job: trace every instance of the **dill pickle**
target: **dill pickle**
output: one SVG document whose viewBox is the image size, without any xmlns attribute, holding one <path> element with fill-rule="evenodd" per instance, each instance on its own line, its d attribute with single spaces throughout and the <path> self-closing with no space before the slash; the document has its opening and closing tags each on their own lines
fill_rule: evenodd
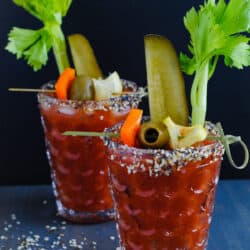
<svg viewBox="0 0 250 250">
<path fill-rule="evenodd" d="M 77 76 L 73 82 L 71 87 L 70 90 L 69 96 L 71 100 L 76 100 L 80 101 L 93 100 L 94 98 L 94 88 L 92 79 L 90 77 L 81 75 L 82 76 Z"/>
<path fill-rule="evenodd" d="M 150 115 L 153 122 L 160 122 L 169 115 L 177 124 L 187 125 L 188 121 L 188 111 L 184 81 L 176 52 L 171 42 L 165 37 L 157 35 L 146 35 L 144 38 L 146 63 L 147 75 L 149 98 Z"/>
<path fill-rule="evenodd" d="M 89 42 L 86 38 L 86 37 L 81 34 L 73 34 L 68 36 L 68 39 L 72 56 L 73 62 L 78 76 L 79 75 L 83 75 L 88 76 L 92 78 L 102 78 L 103 76 L 102 72 L 99 66 L 97 61 L 93 50 Z"/>
</svg>

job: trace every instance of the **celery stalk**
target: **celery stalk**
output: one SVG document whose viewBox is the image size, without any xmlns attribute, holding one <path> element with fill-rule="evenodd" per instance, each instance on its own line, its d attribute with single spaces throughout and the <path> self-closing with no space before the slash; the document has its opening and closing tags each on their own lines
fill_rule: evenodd
<svg viewBox="0 0 250 250">
<path fill-rule="evenodd" d="M 209 68 L 209 64 L 205 64 L 197 70 L 191 90 L 191 95 L 192 115 L 192 125 L 201 125 L 203 126 L 205 121 L 207 106 L 207 89 Z"/>
<path fill-rule="evenodd" d="M 57 65 L 59 72 L 62 73 L 62 71 L 66 68 L 70 66 L 67 53 L 66 44 L 65 38 L 62 30 L 60 26 L 56 26 L 52 29 L 56 32 L 57 36 L 53 37 L 52 48 L 53 48 L 53 52 Z"/>
</svg>

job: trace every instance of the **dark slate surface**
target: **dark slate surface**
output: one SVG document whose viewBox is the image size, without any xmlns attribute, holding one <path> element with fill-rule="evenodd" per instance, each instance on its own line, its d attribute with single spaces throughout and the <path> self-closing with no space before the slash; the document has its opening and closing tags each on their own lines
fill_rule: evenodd
<svg viewBox="0 0 250 250">
<path fill-rule="evenodd" d="M 70 249 L 74 250 L 79 249 L 88 249 L 113 250 L 118 246 L 118 240 L 115 228 L 114 222 L 110 222 L 97 225 L 79 225 L 68 223 L 56 216 L 54 200 L 50 186 L 17 186 L 15 187 L 0 187 L 0 250 L 20 249 L 41 250 L 58 249 L 56 250 Z M 232 181 L 220 181 L 217 193 L 215 212 L 212 223 L 208 250 L 245 250 L 249 249 L 250 239 L 250 180 Z M 35 241 L 33 245 L 28 248 L 21 247 L 19 246 L 27 240 Z"/>
</svg>

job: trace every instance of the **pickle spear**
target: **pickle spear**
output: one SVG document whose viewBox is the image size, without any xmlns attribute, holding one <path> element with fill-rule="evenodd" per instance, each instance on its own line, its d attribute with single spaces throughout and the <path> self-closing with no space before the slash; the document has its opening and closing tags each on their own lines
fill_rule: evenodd
<svg viewBox="0 0 250 250">
<path fill-rule="evenodd" d="M 77 100 L 81 101 L 92 100 L 94 99 L 94 88 L 92 79 L 90 77 L 81 75 L 78 75 L 73 82 L 70 89 L 70 95 L 69 95 L 71 100 Z"/>
<path fill-rule="evenodd" d="M 86 37 L 81 34 L 73 34 L 68 36 L 68 39 L 70 47 L 72 57 L 73 61 L 77 74 L 78 75 L 84 75 L 93 78 L 102 78 L 103 76 L 102 72 L 99 66 L 97 61 L 93 50 L 89 42 L 86 38 Z"/>
<path fill-rule="evenodd" d="M 188 110 L 184 82 L 176 52 L 172 44 L 169 40 L 162 36 L 152 34 L 144 36 L 146 64 L 149 99 L 149 104 L 151 121 L 156 122 L 162 122 L 165 117 L 170 116 L 176 124 L 187 125 L 188 121 Z"/>
</svg>

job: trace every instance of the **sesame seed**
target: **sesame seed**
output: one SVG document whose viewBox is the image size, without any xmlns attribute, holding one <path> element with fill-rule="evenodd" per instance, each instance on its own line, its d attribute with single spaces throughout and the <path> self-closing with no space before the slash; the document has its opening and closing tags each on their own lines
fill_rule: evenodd
<svg viewBox="0 0 250 250">
<path fill-rule="evenodd" d="M 115 238 L 114 236 L 110 236 L 110 240 L 113 240 L 114 242 Z"/>
<path fill-rule="evenodd" d="M 1 235 L 0 238 L 2 240 L 8 240 L 8 237 L 7 236 Z"/>
<path fill-rule="evenodd" d="M 11 214 L 11 218 L 12 220 L 16 220 L 16 215 L 15 214 Z"/>
</svg>

